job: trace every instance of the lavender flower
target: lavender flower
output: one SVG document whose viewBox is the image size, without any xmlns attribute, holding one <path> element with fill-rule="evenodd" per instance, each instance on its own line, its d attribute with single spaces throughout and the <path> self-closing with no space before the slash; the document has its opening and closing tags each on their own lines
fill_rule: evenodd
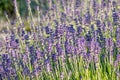
<svg viewBox="0 0 120 80">
<path fill-rule="evenodd" d="M 10 44 L 11 48 L 16 49 L 18 48 L 18 44 L 14 41 L 11 41 Z"/>
<path fill-rule="evenodd" d="M 112 1 L 113 8 L 114 6 L 115 8 L 117 4 L 116 1 Z"/>
<path fill-rule="evenodd" d="M 92 61 L 91 57 L 92 58 L 90 53 L 84 53 L 83 55 L 83 59 L 87 62 L 91 62 Z"/>
<path fill-rule="evenodd" d="M 47 26 L 46 25 L 45 30 L 46 34 L 51 34 L 52 33 L 52 29 L 51 29 Z"/>
<path fill-rule="evenodd" d="M 25 54 L 23 54 L 22 57 L 24 63 L 26 64 L 28 61 L 28 56 Z"/>
<path fill-rule="evenodd" d="M 111 53 L 112 54 L 113 53 L 113 49 L 114 45 L 112 38 L 108 38 L 107 40 L 106 38 L 106 47 L 107 51 Z"/>
<path fill-rule="evenodd" d="M 24 67 L 23 70 L 22 74 L 24 75 L 28 75 L 29 76 L 30 75 L 30 71 L 26 65 L 25 69 Z"/>
<path fill-rule="evenodd" d="M 62 49 L 60 41 L 58 43 L 57 41 L 56 48 L 58 55 L 61 55 L 62 53 Z"/>
<path fill-rule="evenodd" d="M 119 17 L 115 10 L 115 8 L 112 12 L 113 22 L 116 26 L 117 25 L 119 20 Z"/>
<path fill-rule="evenodd" d="M 72 48 L 68 41 L 65 41 L 65 50 L 66 54 L 72 53 Z"/>
<path fill-rule="evenodd" d="M 74 30 L 73 26 L 72 24 L 69 28 L 68 26 L 68 31 L 71 33 L 75 33 L 75 28 Z"/>
<path fill-rule="evenodd" d="M 14 34 L 10 36 L 11 41 L 14 41 L 15 39 L 15 35 Z"/>
<path fill-rule="evenodd" d="M 92 54 L 100 54 L 101 49 L 98 42 L 97 43 L 94 37 L 91 42 L 91 46 L 90 51 Z"/>
<path fill-rule="evenodd" d="M 52 59 L 54 62 L 57 61 L 57 54 L 55 53 L 51 55 L 52 57 Z"/>
<path fill-rule="evenodd" d="M 92 7 L 94 11 L 95 14 L 97 10 L 97 4 L 96 0 L 93 0 L 93 4 Z"/>
<path fill-rule="evenodd" d="M 36 58 L 39 60 L 42 56 L 41 52 L 38 50 L 36 52 Z"/>
<path fill-rule="evenodd" d="M 4 70 L 2 64 L 0 64 L 0 74 L 4 74 Z"/>
<path fill-rule="evenodd" d="M 64 35 L 64 29 L 62 27 L 58 27 L 55 32 L 55 35 L 56 33 L 59 38 L 61 36 Z"/>
<path fill-rule="evenodd" d="M 91 41 L 92 39 L 91 32 L 89 31 L 87 35 L 86 33 L 86 41 Z"/>
<path fill-rule="evenodd" d="M 84 53 L 82 54 L 87 53 L 86 46 L 86 42 L 84 37 L 80 37 L 82 38 L 78 38 L 77 41 L 77 45 L 78 53 L 76 54 L 79 54 Z"/>
<path fill-rule="evenodd" d="M 78 8 L 81 4 L 81 0 L 76 0 L 75 7 L 76 8 Z"/>
<path fill-rule="evenodd" d="M 29 36 L 26 34 L 24 37 L 25 40 L 29 40 Z"/>
<path fill-rule="evenodd" d="M 48 58 L 44 60 L 44 64 L 47 71 L 48 72 L 52 71 L 51 70 L 51 68 L 50 59 Z"/>
<path fill-rule="evenodd" d="M 52 52 L 52 45 L 53 47 L 51 40 L 48 40 L 48 51 L 49 53 Z"/>
<path fill-rule="evenodd" d="M 30 26 L 35 30 L 31 30 L 31 32 L 24 30 L 24 25 L 20 24 L 19 28 L 11 29 L 7 32 L 9 33 L 5 40 L 5 43 L 1 41 L 2 47 L 0 44 L 0 48 L 3 49 L 0 55 L 0 79 L 7 79 L 9 80 L 14 79 L 16 80 L 22 78 L 27 79 L 28 76 L 30 80 L 35 79 L 40 79 L 38 78 L 48 79 L 77 79 L 82 77 L 84 79 L 89 79 L 90 75 L 94 75 L 94 73 L 97 73 L 98 69 L 103 72 L 103 73 L 107 71 L 107 76 L 105 73 L 105 78 L 108 77 L 112 79 L 118 77 L 117 74 L 116 74 L 112 74 L 115 76 L 110 76 L 111 71 L 114 73 L 117 71 L 119 72 L 119 68 L 120 56 L 119 54 L 120 50 L 120 38 L 119 17 L 118 10 L 119 6 L 117 4 L 118 1 L 112 1 L 112 5 L 110 1 L 110 0 L 105 1 L 105 0 L 98 1 L 94 0 L 87 1 L 81 2 L 81 0 L 62 0 L 62 2 L 59 0 L 58 7 L 55 1 L 53 5 L 53 0 L 49 0 L 50 2 L 50 6 L 49 10 L 45 11 L 38 11 L 38 22 L 36 21 L 32 15 L 30 6 L 31 2 L 31 0 L 27 0 L 27 4 L 29 12 L 29 16 L 31 20 L 29 20 L 31 25 Z M 21 19 L 19 14 L 18 11 L 17 2 L 18 1 L 14 0 L 15 9 L 17 17 L 21 24 Z M 88 75 L 84 75 L 86 71 L 92 74 Z M 83 8 L 82 4 L 87 4 L 87 9 L 85 5 L 83 10 L 82 8 Z M 106 33 L 109 28 L 110 35 Z M 114 69 L 113 67 L 113 61 L 115 66 Z M 38 4 L 39 2 L 40 1 L 36 0 Z M 39 7 L 37 7 L 37 10 L 39 10 Z M 93 8 L 93 11 L 91 11 L 91 8 Z M 108 14 L 112 12 L 112 15 Z M 109 69 L 113 68 L 113 70 L 109 70 Z M 91 79 L 95 79 L 92 76 Z M 111 19 L 111 18 L 108 17 L 112 17 L 112 22 Z M 98 78 L 98 75 L 95 76 Z M 99 74 L 101 75 L 101 71 Z M 55 74 L 53 73 L 57 73 L 57 75 Z M 111 64 L 112 62 L 112 65 L 108 65 Z M 95 70 L 92 72 L 90 71 Z M 15 22 L 14 25 L 15 27 Z M 45 77 L 44 75 L 45 72 Z M 67 76 L 68 73 L 68 78 Z"/>
<path fill-rule="evenodd" d="M 115 68 L 117 68 L 119 66 L 120 60 L 120 54 L 117 54 L 116 57 L 116 59 L 114 63 Z"/>
<path fill-rule="evenodd" d="M 102 6 L 105 7 L 107 5 L 105 0 L 102 0 Z"/>
<path fill-rule="evenodd" d="M 24 30 L 20 31 L 22 32 L 21 36 L 24 36 L 25 35 L 25 31 Z"/>
<path fill-rule="evenodd" d="M 77 26 L 77 32 L 79 36 L 82 32 L 82 27 L 80 25 L 78 28 Z"/>
<path fill-rule="evenodd" d="M 89 9 L 85 15 L 85 22 L 86 24 L 90 24 L 91 22 L 91 16 L 89 11 Z"/>
<path fill-rule="evenodd" d="M 100 20 L 96 20 L 96 24 L 98 28 L 101 27 L 101 21 Z"/>
<path fill-rule="evenodd" d="M 120 54 L 118 54 L 117 57 L 117 61 L 119 61 L 120 63 Z"/>
<path fill-rule="evenodd" d="M 116 42 L 116 46 L 118 50 L 118 53 L 120 53 L 120 40 L 119 38 Z"/>
</svg>

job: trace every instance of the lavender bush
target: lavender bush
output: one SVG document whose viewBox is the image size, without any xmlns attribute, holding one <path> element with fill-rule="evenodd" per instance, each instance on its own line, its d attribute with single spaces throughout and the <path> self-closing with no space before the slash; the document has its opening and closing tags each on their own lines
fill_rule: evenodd
<svg viewBox="0 0 120 80">
<path fill-rule="evenodd" d="M 0 42 L 0 47 L 2 51 L 0 53 L 0 80 L 120 80 L 120 24 L 119 20 L 120 14 L 120 4 L 119 0 L 88 0 L 84 1 L 80 0 L 54 0 L 54 4 L 52 0 L 48 1 L 49 5 L 49 9 L 44 14 L 41 9 L 37 5 L 36 8 L 38 14 L 37 18 L 32 14 L 30 4 L 31 0 L 27 0 L 27 4 L 29 12 L 29 15 L 27 19 L 21 18 L 18 9 L 17 2 L 18 1 L 14 0 L 14 3 L 16 15 L 16 21 L 10 21 L 7 17 L 9 24 L 12 26 L 7 28 L 6 35 L 3 41 Z M 17 26 L 14 28 L 10 28 L 14 26 Z"/>
</svg>

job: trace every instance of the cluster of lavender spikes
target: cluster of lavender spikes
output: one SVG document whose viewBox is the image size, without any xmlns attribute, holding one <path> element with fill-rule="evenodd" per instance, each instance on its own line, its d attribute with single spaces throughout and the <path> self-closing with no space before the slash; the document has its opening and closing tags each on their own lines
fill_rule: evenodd
<svg viewBox="0 0 120 80">
<path fill-rule="evenodd" d="M 32 27 L 32 25 L 31 24 L 31 28 L 35 29 L 30 31 L 25 31 L 24 27 L 24 23 L 14 30 L 12 29 L 8 31 L 9 35 L 5 37 L 5 43 L 1 43 L 0 49 L 4 47 L 4 51 L 0 54 L 0 79 L 7 79 L 12 80 L 10 79 L 16 80 L 20 79 L 21 76 L 27 77 L 27 76 L 31 79 L 35 78 L 33 77 L 38 77 L 45 72 L 49 73 L 57 71 L 54 69 L 58 68 L 58 64 L 62 67 L 69 62 L 70 59 L 76 62 L 77 58 L 81 59 L 82 58 L 85 64 L 84 68 L 88 69 L 93 62 L 96 69 L 98 67 L 97 63 L 101 64 L 104 62 L 110 63 L 110 65 L 114 66 L 115 70 L 118 71 L 119 76 L 120 74 L 119 66 L 120 60 L 120 31 L 119 16 L 117 12 L 118 11 L 116 7 L 117 3 L 115 1 L 111 2 L 112 6 L 111 8 L 110 4 L 109 0 L 108 0 L 108 4 L 105 0 L 102 0 L 101 6 L 96 0 L 93 0 L 92 5 L 93 14 L 91 14 L 89 7 L 83 17 L 82 14 L 82 10 L 78 10 L 79 8 L 77 7 L 82 6 L 82 2 L 78 3 L 80 1 L 76 0 L 77 1 L 75 8 L 79 11 L 74 11 L 76 15 L 69 16 L 69 13 L 68 15 L 64 12 L 59 12 L 61 16 L 57 21 L 57 19 L 53 20 L 54 26 L 50 23 L 48 21 L 48 25 L 43 26 L 44 24 L 39 25 Z M 112 16 L 108 15 L 105 10 L 103 10 L 104 12 L 98 16 L 99 15 L 96 13 L 100 13 L 99 9 L 96 9 L 99 7 L 107 9 L 108 7 L 107 11 L 112 13 Z M 66 8 L 65 3 L 67 3 L 63 1 L 62 6 L 63 4 L 63 8 Z M 74 22 L 69 24 L 68 24 L 67 21 L 70 22 Z M 54 7 L 53 10 L 54 12 Z M 14 25 L 16 24 L 11 24 Z"/>
</svg>

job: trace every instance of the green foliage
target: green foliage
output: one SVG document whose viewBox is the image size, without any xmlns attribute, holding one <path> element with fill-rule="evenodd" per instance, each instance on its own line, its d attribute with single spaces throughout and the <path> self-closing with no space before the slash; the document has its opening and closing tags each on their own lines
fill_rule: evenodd
<svg viewBox="0 0 120 80">
<path fill-rule="evenodd" d="M 12 2 L 12 0 L 0 0 L 0 16 L 3 16 L 4 15 L 4 11 L 5 12 L 10 16 L 12 17 L 14 14 L 14 6 Z"/>
<path fill-rule="evenodd" d="M 4 13 L 5 11 L 8 15 L 10 19 L 11 18 L 15 17 L 14 7 L 13 0 L 0 0 L 0 15 L 1 17 L 5 16 Z M 45 10 L 49 7 L 48 6 L 46 2 L 46 0 L 42 1 L 43 0 L 39 0 L 38 4 L 37 2 L 36 4 L 35 0 L 31 0 L 31 5 L 30 3 L 31 9 L 34 15 L 36 13 L 36 9 L 37 5 L 40 5 L 38 6 L 44 10 Z M 28 14 L 28 9 L 27 5 L 26 0 L 17 0 L 18 7 L 20 15 L 23 16 L 27 16 Z"/>
</svg>

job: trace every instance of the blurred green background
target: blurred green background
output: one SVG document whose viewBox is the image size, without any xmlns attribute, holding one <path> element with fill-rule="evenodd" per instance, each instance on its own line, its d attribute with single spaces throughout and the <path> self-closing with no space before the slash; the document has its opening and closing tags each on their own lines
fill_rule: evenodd
<svg viewBox="0 0 120 80">
<path fill-rule="evenodd" d="M 13 0 L 0 0 L 0 18 L 5 18 L 5 13 L 7 13 L 9 18 L 15 18 L 15 14 L 14 11 L 15 13 L 14 7 Z M 38 0 L 38 3 L 34 2 L 37 0 L 31 0 L 31 5 L 30 3 L 33 14 L 37 13 L 36 12 L 36 6 L 39 5 L 40 9 L 46 10 L 48 8 L 47 1 L 48 0 Z M 20 15 L 24 17 L 28 15 L 28 10 L 26 1 L 28 0 L 17 0 L 17 2 L 19 10 Z"/>
</svg>

